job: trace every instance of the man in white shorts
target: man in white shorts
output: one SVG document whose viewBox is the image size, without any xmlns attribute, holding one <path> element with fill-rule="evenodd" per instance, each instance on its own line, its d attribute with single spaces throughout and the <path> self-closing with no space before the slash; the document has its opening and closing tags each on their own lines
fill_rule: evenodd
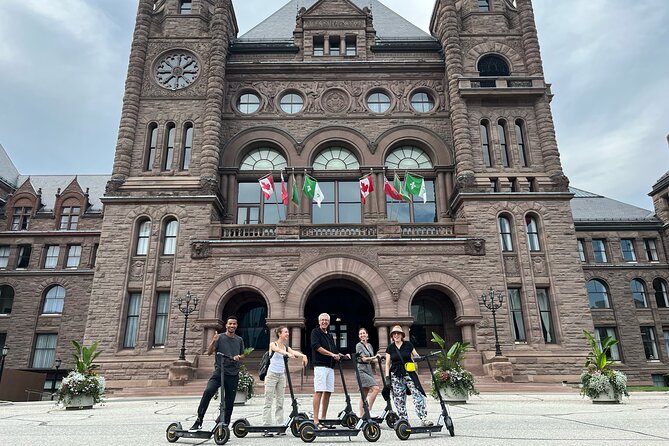
<svg viewBox="0 0 669 446">
<path fill-rule="evenodd" d="M 319 429 L 328 428 L 320 424 L 319 419 L 327 419 L 327 412 L 331 393 L 334 391 L 334 369 L 335 361 L 339 361 L 343 355 L 338 353 L 336 344 L 332 336 L 328 334 L 328 329 L 330 322 L 330 316 L 326 313 L 321 313 L 318 318 L 319 327 L 313 329 L 311 333 L 312 361 L 314 368 L 314 389 L 313 406 L 314 422 Z M 321 406 L 322 401 L 322 411 L 319 418 L 319 410 Z"/>
</svg>

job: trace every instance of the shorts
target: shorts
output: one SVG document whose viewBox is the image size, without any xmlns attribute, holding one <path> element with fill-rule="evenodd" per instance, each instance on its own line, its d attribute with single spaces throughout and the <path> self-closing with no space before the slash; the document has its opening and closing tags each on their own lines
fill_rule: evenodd
<svg viewBox="0 0 669 446">
<path fill-rule="evenodd" d="M 332 368 L 321 366 L 315 366 L 314 369 L 314 392 L 334 392 L 334 371 Z"/>
</svg>

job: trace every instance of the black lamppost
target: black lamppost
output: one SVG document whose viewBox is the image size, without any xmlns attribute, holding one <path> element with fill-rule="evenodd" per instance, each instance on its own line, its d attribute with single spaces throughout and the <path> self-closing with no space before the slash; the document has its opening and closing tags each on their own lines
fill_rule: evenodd
<svg viewBox="0 0 669 446">
<path fill-rule="evenodd" d="M 185 320 L 181 351 L 180 352 L 179 360 L 185 360 L 185 347 L 187 326 L 188 316 L 195 311 L 198 304 L 198 300 L 197 296 L 191 296 L 190 291 L 188 291 L 185 297 L 177 297 L 176 301 L 178 305 L 178 309 L 184 314 Z"/>
<path fill-rule="evenodd" d="M 8 353 L 9 349 L 8 345 L 4 345 L 2 349 L 1 355 L 0 370 L 0 381 L 1 383 L 2 376 L 4 369 L 5 359 Z"/>
<path fill-rule="evenodd" d="M 58 377 L 58 372 L 60 367 L 62 363 L 61 359 L 59 357 L 54 360 L 54 362 L 55 372 L 52 383 L 51 390 L 51 399 L 53 400 L 55 394 L 57 377 Z"/>
<path fill-rule="evenodd" d="M 491 286 L 486 294 L 486 292 L 482 292 L 482 301 L 485 307 L 492 311 L 495 339 L 495 356 L 502 356 L 501 348 L 499 343 L 497 326 L 496 321 L 496 311 L 502 306 L 503 300 L 503 293 L 494 291 L 494 290 Z"/>
</svg>

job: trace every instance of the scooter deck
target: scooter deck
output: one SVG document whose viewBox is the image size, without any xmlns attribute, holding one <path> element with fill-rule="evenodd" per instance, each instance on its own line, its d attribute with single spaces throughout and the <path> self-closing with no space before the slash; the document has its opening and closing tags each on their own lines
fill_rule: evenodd
<svg viewBox="0 0 669 446">
<path fill-rule="evenodd" d="M 436 425 L 432 426 L 410 426 L 408 431 L 412 434 L 431 433 L 429 434 L 434 433 L 441 432 L 444 426 L 442 425 Z"/>
<path fill-rule="evenodd" d="M 214 433 L 213 431 L 203 430 L 192 431 L 188 430 L 175 430 L 174 433 L 175 437 L 180 438 L 189 438 L 204 439 L 208 439 L 212 437 Z"/>
<path fill-rule="evenodd" d="M 318 429 L 314 430 L 315 437 L 325 437 L 344 436 L 351 437 L 356 436 L 360 433 L 361 429 Z"/>
</svg>

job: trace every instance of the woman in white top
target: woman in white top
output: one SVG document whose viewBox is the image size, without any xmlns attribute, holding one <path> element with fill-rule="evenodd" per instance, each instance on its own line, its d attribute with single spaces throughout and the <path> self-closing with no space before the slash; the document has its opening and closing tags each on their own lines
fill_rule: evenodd
<svg viewBox="0 0 669 446">
<path fill-rule="evenodd" d="M 263 410 L 263 425 L 273 425 L 271 416 L 273 400 L 276 400 L 275 418 L 275 425 L 279 425 L 284 422 L 283 415 L 283 406 L 286 381 L 284 357 L 293 358 L 301 357 L 305 367 L 307 364 L 307 359 L 306 355 L 294 350 L 288 346 L 289 340 L 289 332 L 288 328 L 284 326 L 280 326 L 275 331 L 277 338 L 276 342 L 270 342 L 269 349 L 272 353 L 270 363 L 264 383 L 265 385 L 265 402 Z M 265 436 L 273 436 L 273 433 L 266 433 Z"/>
</svg>

